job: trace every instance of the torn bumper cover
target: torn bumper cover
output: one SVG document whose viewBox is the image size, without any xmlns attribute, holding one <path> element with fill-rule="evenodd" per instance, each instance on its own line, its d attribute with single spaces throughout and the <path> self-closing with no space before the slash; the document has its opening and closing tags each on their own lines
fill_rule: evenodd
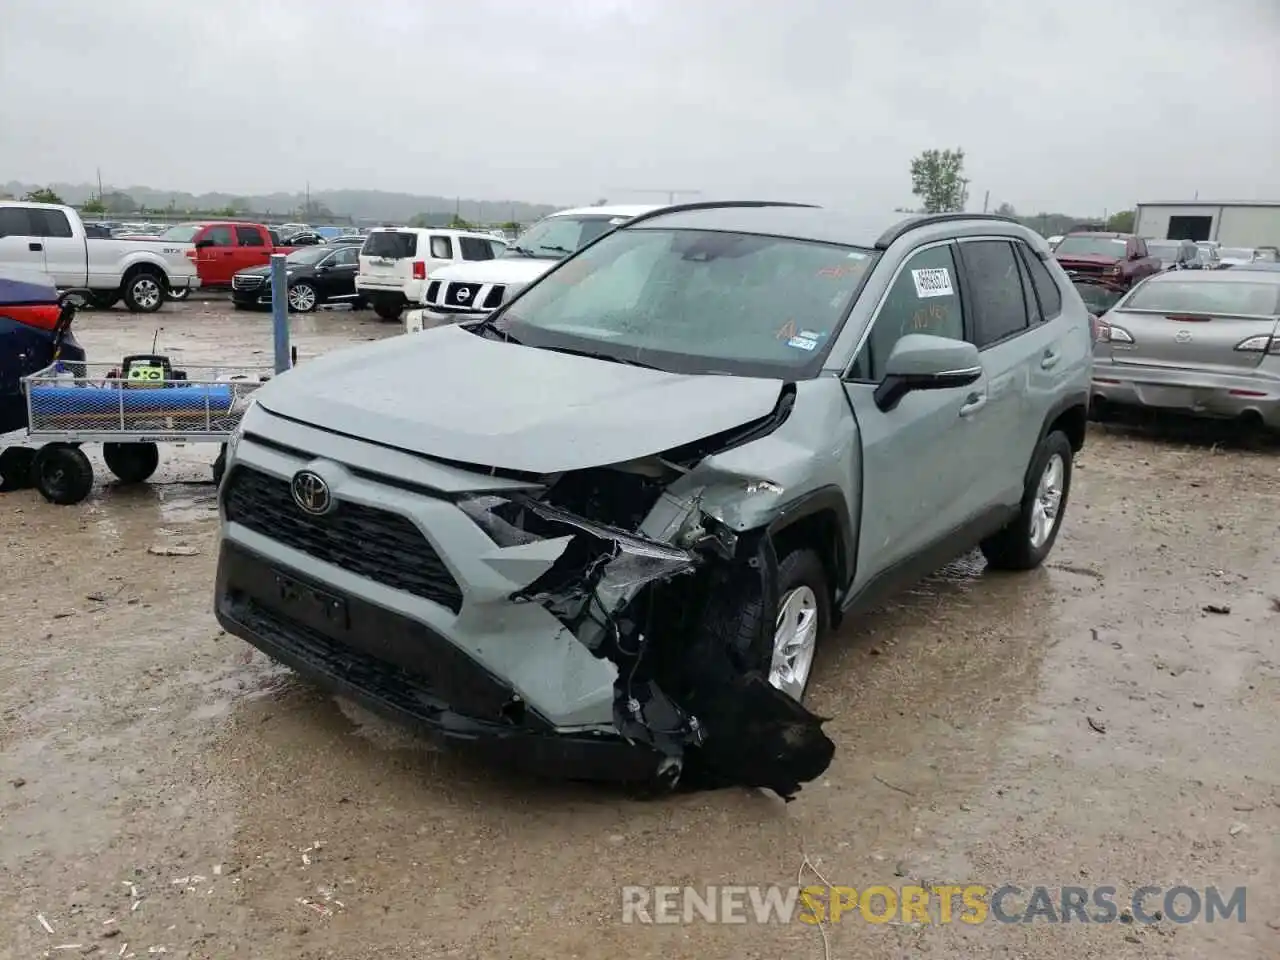
<svg viewBox="0 0 1280 960">
<path fill-rule="evenodd" d="M 741 785 L 770 788 L 787 799 L 828 767 L 835 747 L 821 729 L 823 721 L 767 681 L 778 599 L 776 554 L 764 533 L 743 538 L 721 529 L 711 517 L 699 518 L 697 538 L 688 550 L 656 542 L 613 527 L 587 521 L 563 509 L 529 498 L 488 496 L 475 499 L 463 509 L 498 543 L 511 546 L 534 539 L 569 538 L 565 549 L 549 570 L 511 597 L 512 601 L 540 603 L 596 655 L 615 664 L 614 725 L 625 741 L 661 754 L 658 779 L 706 787 Z"/>
</svg>

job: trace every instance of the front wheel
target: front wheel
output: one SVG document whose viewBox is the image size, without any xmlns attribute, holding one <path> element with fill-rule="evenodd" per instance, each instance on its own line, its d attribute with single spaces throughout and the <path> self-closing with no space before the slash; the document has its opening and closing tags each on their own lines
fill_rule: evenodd
<svg viewBox="0 0 1280 960">
<path fill-rule="evenodd" d="M 1002 570 L 1030 570 L 1040 565 L 1050 552 L 1056 540 L 1068 500 L 1072 471 L 1072 448 L 1066 435 L 1060 431 L 1052 431 L 1040 442 L 1033 458 L 1018 515 L 1005 528 L 981 543 L 981 549 L 990 567 Z"/>
<path fill-rule="evenodd" d="M 287 298 L 289 309 L 294 312 L 307 313 L 314 311 L 318 305 L 319 297 L 315 288 L 306 282 L 300 282 L 291 286 L 288 290 Z"/>
<path fill-rule="evenodd" d="M 167 292 L 167 298 L 172 301 L 179 302 L 185 301 L 189 298 L 191 291 L 189 287 L 175 289 L 171 287 Z"/>
<path fill-rule="evenodd" d="M 165 283 L 162 277 L 149 270 L 142 270 L 126 280 L 122 288 L 122 295 L 126 306 L 131 312 L 150 313 L 158 311 L 162 306 L 165 296 Z"/>
<path fill-rule="evenodd" d="M 83 501 L 91 492 L 93 481 L 93 471 L 89 459 L 78 447 L 64 443 L 49 443 L 36 452 L 32 471 L 34 484 L 45 499 L 54 504 L 69 505 Z"/>
<path fill-rule="evenodd" d="M 104 459 L 111 472 L 122 482 L 128 484 L 141 483 L 149 479 L 159 465 L 159 453 L 155 443 L 121 443 L 109 442 L 103 444 L 102 450 Z"/>
</svg>

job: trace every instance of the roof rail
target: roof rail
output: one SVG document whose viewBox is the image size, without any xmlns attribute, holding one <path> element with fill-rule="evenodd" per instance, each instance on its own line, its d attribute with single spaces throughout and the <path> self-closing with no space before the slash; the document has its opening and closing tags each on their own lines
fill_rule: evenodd
<svg viewBox="0 0 1280 960">
<path fill-rule="evenodd" d="M 765 201 L 743 200 L 741 201 L 703 201 L 668 205 L 636 216 L 620 226 L 629 228 L 637 223 L 656 217 L 672 213 L 712 209 L 729 208 L 791 207 L 798 208 L 817 208 L 816 204 L 781 201 Z"/>
<path fill-rule="evenodd" d="M 947 212 L 945 213 L 924 214 L 906 218 L 882 233 L 875 243 L 875 248 L 881 250 L 887 249 L 891 244 L 911 230 L 940 223 L 969 220 L 992 221 L 1015 224 L 1019 222 L 1009 217 L 993 214 L 957 212 Z"/>
</svg>

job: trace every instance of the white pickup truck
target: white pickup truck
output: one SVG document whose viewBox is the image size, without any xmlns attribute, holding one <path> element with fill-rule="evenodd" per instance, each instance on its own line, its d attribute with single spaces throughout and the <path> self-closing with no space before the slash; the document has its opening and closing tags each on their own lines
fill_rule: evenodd
<svg viewBox="0 0 1280 960">
<path fill-rule="evenodd" d="M 95 306 L 108 307 L 121 299 L 132 312 L 150 313 L 160 309 L 168 293 L 199 287 L 193 244 L 168 241 L 89 238 L 77 211 L 67 206 L 19 201 L 0 201 L 0 276 L 7 272 L 44 273 L 59 288 L 91 289 Z"/>
</svg>

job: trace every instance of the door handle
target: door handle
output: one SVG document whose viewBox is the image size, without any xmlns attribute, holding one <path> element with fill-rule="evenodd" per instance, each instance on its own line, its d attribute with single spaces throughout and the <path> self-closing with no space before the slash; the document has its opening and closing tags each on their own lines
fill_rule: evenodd
<svg viewBox="0 0 1280 960">
<path fill-rule="evenodd" d="M 1061 355 L 1057 351 L 1051 350 L 1046 350 L 1043 355 L 1040 364 L 1041 368 L 1047 370 L 1053 368 L 1059 362 Z"/>
<path fill-rule="evenodd" d="M 28 247 L 29 251 L 34 252 L 39 252 L 43 250 L 43 245 L 39 242 L 29 242 Z"/>
<path fill-rule="evenodd" d="M 984 393 L 970 393 L 961 407 L 959 413 L 960 417 L 965 417 L 970 416 L 984 407 L 987 402 L 987 395 Z"/>
</svg>

